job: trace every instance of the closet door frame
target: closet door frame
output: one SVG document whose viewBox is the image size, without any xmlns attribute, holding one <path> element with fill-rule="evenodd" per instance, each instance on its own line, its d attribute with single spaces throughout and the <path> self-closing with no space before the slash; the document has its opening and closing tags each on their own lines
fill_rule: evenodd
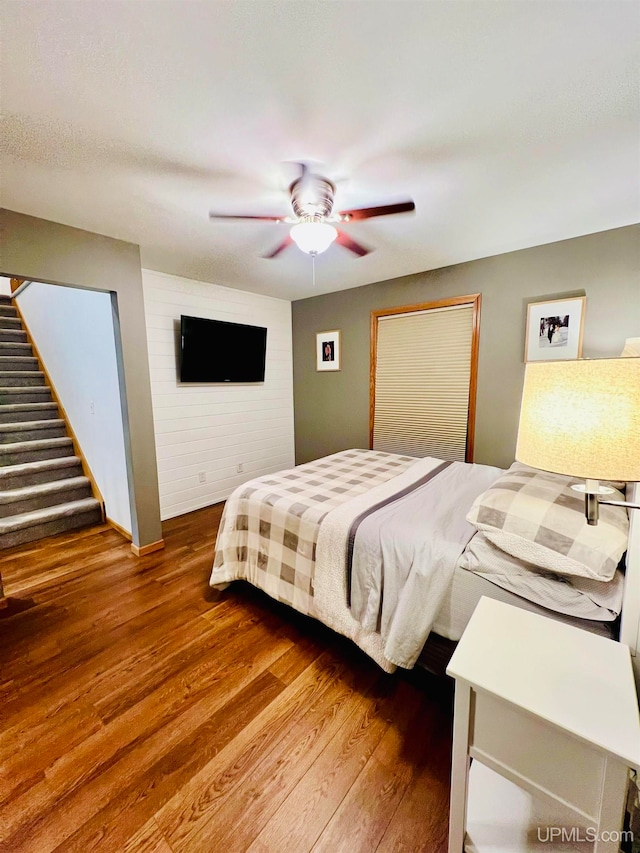
<svg viewBox="0 0 640 853">
<path fill-rule="evenodd" d="M 473 310 L 472 322 L 471 357 L 465 462 L 473 462 L 476 412 L 477 377 L 480 325 L 481 293 L 467 295 L 430 302 L 376 310 L 371 312 L 370 351 L 370 400 L 369 423 L 369 448 L 373 449 L 375 408 L 378 324 L 380 318 L 393 315 L 413 313 L 464 305 L 471 305 Z"/>
</svg>

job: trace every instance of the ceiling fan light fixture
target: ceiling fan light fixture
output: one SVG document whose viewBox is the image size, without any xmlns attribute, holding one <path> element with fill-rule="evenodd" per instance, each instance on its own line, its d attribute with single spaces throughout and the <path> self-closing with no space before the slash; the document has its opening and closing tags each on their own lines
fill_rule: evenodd
<svg viewBox="0 0 640 853">
<path fill-rule="evenodd" d="M 322 253 L 327 250 L 337 237 L 338 233 L 335 227 L 325 222 L 310 221 L 297 224 L 292 227 L 290 231 L 290 235 L 298 247 L 304 252 L 308 254 L 315 255 Z"/>
</svg>

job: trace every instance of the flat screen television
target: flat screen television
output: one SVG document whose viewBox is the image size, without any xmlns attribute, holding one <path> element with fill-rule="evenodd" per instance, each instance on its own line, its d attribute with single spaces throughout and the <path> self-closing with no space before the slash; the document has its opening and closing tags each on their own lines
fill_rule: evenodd
<svg viewBox="0 0 640 853">
<path fill-rule="evenodd" d="M 267 328 L 210 319 L 199 318 L 182 315 L 181 323 L 180 381 L 184 383 L 247 383 L 264 382 Z"/>
</svg>

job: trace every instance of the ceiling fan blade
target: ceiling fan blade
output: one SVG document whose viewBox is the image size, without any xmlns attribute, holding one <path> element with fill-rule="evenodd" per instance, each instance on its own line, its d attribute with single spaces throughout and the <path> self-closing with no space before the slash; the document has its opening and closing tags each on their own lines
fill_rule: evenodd
<svg viewBox="0 0 640 853">
<path fill-rule="evenodd" d="M 277 256 L 289 246 L 293 243 L 292 238 L 288 235 L 275 249 L 270 252 L 263 255 L 262 257 L 266 259 L 271 259 Z"/>
<path fill-rule="evenodd" d="M 405 202 L 374 207 L 356 209 L 340 211 L 338 215 L 345 221 L 355 221 L 380 216 L 409 212 L 415 210 L 415 203 L 410 200 Z"/>
<path fill-rule="evenodd" d="M 340 245 L 361 257 L 369 254 L 371 250 L 365 247 L 361 244 L 355 241 L 344 232 L 338 229 L 338 235 L 335 241 Z"/>
<path fill-rule="evenodd" d="M 255 220 L 264 221 L 281 222 L 286 221 L 287 217 L 283 216 L 255 215 L 243 215 L 223 214 L 212 211 L 208 214 L 210 219 L 234 219 Z"/>
</svg>

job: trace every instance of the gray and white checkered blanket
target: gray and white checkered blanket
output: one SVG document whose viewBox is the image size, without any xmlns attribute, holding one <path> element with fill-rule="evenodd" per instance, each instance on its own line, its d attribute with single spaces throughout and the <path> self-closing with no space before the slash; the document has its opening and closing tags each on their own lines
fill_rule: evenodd
<svg viewBox="0 0 640 853">
<path fill-rule="evenodd" d="M 308 615 L 313 613 L 313 582 L 316 546 L 320 524 L 329 511 L 398 475 L 417 462 L 416 458 L 368 450 L 352 449 L 283 471 L 252 480 L 236 489 L 227 501 L 221 521 L 210 582 L 211 586 L 239 579 L 247 580 L 273 597 Z"/>
</svg>

